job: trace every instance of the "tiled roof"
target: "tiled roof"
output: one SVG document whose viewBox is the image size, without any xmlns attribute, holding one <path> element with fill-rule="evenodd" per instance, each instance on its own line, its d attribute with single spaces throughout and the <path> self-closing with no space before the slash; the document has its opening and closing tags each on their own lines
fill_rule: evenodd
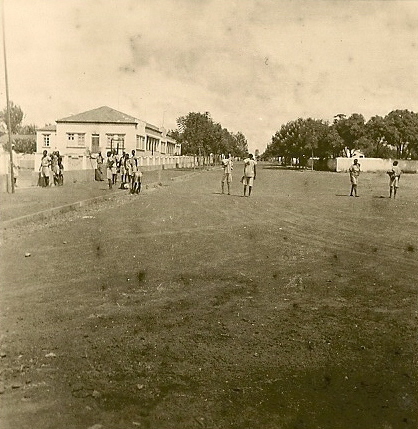
<svg viewBox="0 0 418 429">
<path fill-rule="evenodd" d="M 106 106 L 102 106 L 102 107 L 81 113 L 57 120 L 57 123 L 61 122 L 80 123 L 120 123 L 131 124 L 138 123 L 137 119 L 133 117 L 118 111 Z"/>
<path fill-rule="evenodd" d="M 148 128 L 157 132 L 161 133 L 161 130 L 156 126 L 152 124 L 148 123 L 146 123 L 146 128 Z"/>
</svg>

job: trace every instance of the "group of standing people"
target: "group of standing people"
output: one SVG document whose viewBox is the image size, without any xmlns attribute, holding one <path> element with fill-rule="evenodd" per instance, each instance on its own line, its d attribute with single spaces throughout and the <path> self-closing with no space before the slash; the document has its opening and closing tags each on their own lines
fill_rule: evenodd
<svg viewBox="0 0 418 429">
<path fill-rule="evenodd" d="M 96 158 L 97 166 L 95 173 L 95 180 L 104 181 L 105 176 L 108 182 L 109 189 L 117 185 L 119 175 L 120 178 L 120 189 L 129 189 L 132 194 L 139 194 L 141 190 L 142 174 L 139 167 L 139 161 L 136 155 L 136 151 L 132 150 L 131 154 L 123 152 L 120 157 L 114 150 L 112 151 L 108 151 L 104 159 L 100 152 Z"/>
<path fill-rule="evenodd" d="M 62 157 L 58 151 L 54 151 L 49 156 L 47 150 L 44 150 L 42 155 L 41 162 L 39 169 L 39 178 L 38 185 L 42 187 L 46 187 L 54 185 L 57 186 L 62 186 L 64 180 L 63 173 L 64 169 Z"/>
<path fill-rule="evenodd" d="M 399 182 L 402 171 L 398 165 L 398 161 L 395 160 L 392 165 L 392 168 L 387 171 L 389 178 L 389 198 L 395 198 L 399 187 Z M 351 187 L 350 196 L 359 197 L 357 189 L 358 183 L 358 179 L 360 175 L 360 165 L 358 159 L 354 159 L 353 163 L 349 169 L 350 180 L 351 182 Z"/>
<path fill-rule="evenodd" d="M 243 196 L 251 195 L 254 182 L 256 178 L 256 167 L 257 163 L 252 154 L 250 154 L 244 161 L 244 169 L 241 181 L 244 185 Z M 389 198 L 396 198 L 397 192 L 399 187 L 399 183 L 402 172 L 398 164 L 398 161 L 395 160 L 392 165 L 391 169 L 386 172 L 389 177 Z M 221 181 L 221 193 L 225 194 L 225 185 L 226 183 L 228 196 L 230 195 L 232 179 L 233 163 L 231 155 L 227 156 L 229 157 L 223 159 L 222 163 L 223 171 L 223 175 Z M 361 167 L 358 159 L 354 159 L 353 163 L 349 169 L 349 174 L 351 185 L 350 196 L 358 197 L 358 182 L 361 171 Z"/>
<path fill-rule="evenodd" d="M 139 194 L 141 190 L 142 176 L 139 166 L 139 161 L 136 155 L 136 151 L 132 150 L 131 155 L 124 152 L 119 157 L 115 150 L 108 151 L 105 159 L 99 152 L 96 158 L 97 166 L 95 173 L 95 180 L 100 181 L 104 181 L 106 177 L 110 189 L 117 184 L 119 174 L 120 177 L 120 189 L 129 189 L 132 194 Z M 49 156 L 47 150 L 44 149 L 39 170 L 39 179 L 38 186 L 47 187 L 52 185 L 59 186 L 63 185 L 63 161 L 59 151 L 54 151 Z M 244 168 L 241 182 L 244 186 L 243 191 L 243 196 L 251 196 L 252 190 L 256 176 L 256 170 L 257 162 L 251 153 L 248 158 L 244 159 Z M 223 173 L 221 184 L 221 193 L 225 194 L 225 185 L 226 183 L 228 196 L 231 192 L 233 161 L 231 154 L 222 160 Z M 394 161 L 391 169 L 387 171 L 389 178 L 389 198 L 396 198 L 400 179 L 402 172 L 398 165 L 398 161 Z M 358 182 L 361 171 L 361 167 L 357 159 L 355 159 L 349 169 L 349 174 L 351 185 L 350 196 L 358 197 Z"/>
<path fill-rule="evenodd" d="M 244 197 L 247 196 L 247 189 L 248 191 L 248 196 L 250 196 L 252 191 L 253 185 L 256 178 L 256 167 L 257 163 L 254 159 L 252 154 L 249 154 L 248 158 L 244 159 L 244 168 L 243 175 L 240 182 L 244 184 L 243 195 Z M 227 186 L 227 192 L 230 196 L 230 189 L 232 181 L 233 161 L 230 154 L 228 158 L 223 159 L 222 164 L 223 170 L 223 174 L 221 182 L 221 186 L 222 194 L 226 193 L 225 192 L 225 182 Z"/>
</svg>

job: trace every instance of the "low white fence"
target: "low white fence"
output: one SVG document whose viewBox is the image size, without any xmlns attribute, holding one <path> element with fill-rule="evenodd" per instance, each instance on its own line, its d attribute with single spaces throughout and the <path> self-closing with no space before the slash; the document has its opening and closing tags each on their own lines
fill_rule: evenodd
<svg viewBox="0 0 418 429">
<path fill-rule="evenodd" d="M 191 156 L 166 156 L 162 155 L 160 156 L 137 156 L 139 165 L 145 169 L 149 170 L 163 168 L 193 168 L 194 164 L 194 158 Z M 86 155 L 63 155 L 63 159 L 64 171 L 91 170 L 97 168 L 96 160 Z M 35 156 L 34 166 L 35 164 L 35 171 L 38 171 L 41 163 L 42 154 L 37 153 Z"/>
<path fill-rule="evenodd" d="M 385 171 L 389 170 L 392 166 L 394 160 L 390 159 L 374 158 L 358 158 L 358 161 L 361 166 L 361 171 L 366 172 L 374 172 Z M 354 158 L 337 157 L 339 158 L 332 159 L 328 161 L 328 166 L 331 171 L 342 172 L 347 172 L 351 165 L 353 164 Z M 418 173 L 418 161 L 410 160 L 398 160 L 399 166 L 403 172 L 408 173 Z"/>
</svg>

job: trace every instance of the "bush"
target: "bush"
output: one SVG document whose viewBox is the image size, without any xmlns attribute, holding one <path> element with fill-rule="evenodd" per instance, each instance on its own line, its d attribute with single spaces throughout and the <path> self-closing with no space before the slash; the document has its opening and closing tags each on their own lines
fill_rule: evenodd
<svg viewBox="0 0 418 429">
<path fill-rule="evenodd" d="M 31 154 L 36 152 L 36 136 L 30 136 L 27 138 L 14 138 L 13 137 L 12 142 L 14 149 L 17 153 L 22 153 Z M 3 146 L 4 150 L 8 151 L 9 147 L 8 143 L 4 143 Z"/>
</svg>

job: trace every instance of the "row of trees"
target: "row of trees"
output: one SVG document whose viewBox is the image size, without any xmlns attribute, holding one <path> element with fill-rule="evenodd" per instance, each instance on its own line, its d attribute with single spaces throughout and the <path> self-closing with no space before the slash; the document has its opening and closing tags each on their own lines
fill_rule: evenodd
<svg viewBox="0 0 418 429">
<path fill-rule="evenodd" d="M 309 118 L 305 119 L 299 118 L 284 125 L 275 134 L 263 155 L 264 158 L 281 157 L 285 159 L 297 158 L 300 165 L 304 165 L 309 158 L 313 156 L 322 159 L 344 156 L 351 157 L 356 150 L 361 150 L 368 157 L 408 159 L 418 159 L 418 114 L 407 110 L 394 110 L 384 117 L 375 115 L 366 122 L 362 114 L 355 113 L 348 117 L 343 114 L 336 115 L 332 124 L 326 121 Z"/>
<path fill-rule="evenodd" d="M 248 144 L 246 138 L 241 132 L 233 133 L 229 131 L 220 124 L 213 121 L 209 112 L 202 113 L 194 112 L 190 112 L 186 116 L 182 116 L 177 119 L 177 123 L 178 129 L 169 132 L 170 136 L 178 142 L 182 144 L 182 154 L 187 155 L 200 155 L 206 158 L 211 154 L 216 156 L 222 154 L 229 154 L 239 157 L 245 157 L 248 153 Z"/>
</svg>

